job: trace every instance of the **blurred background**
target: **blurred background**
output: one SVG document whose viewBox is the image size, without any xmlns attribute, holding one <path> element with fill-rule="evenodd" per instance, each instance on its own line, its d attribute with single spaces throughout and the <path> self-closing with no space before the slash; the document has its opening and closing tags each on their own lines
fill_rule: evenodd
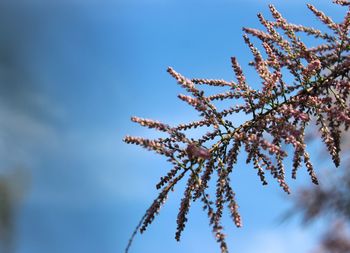
<svg viewBox="0 0 350 253">
<path fill-rule="evenodd" d="M 252 86 L 259 87 L 253 70 L 246 65 L 252 58 L 242 39 L 241 26 L 261 28 L 255 14 L 261 12 L 269 16 L 267 3 L 273 3 L 290 22 L 319 27 L 319 23 L 306 8 L 306 1 L 273 0 L 269 1 L 247 0 L 89 0 L 83 1 L 1 0 L 0 5 L 0 253 L 76 253 L 110 253 L 123 252 L 129 237 L 137 223 L 156 195 L 155 183 L 170 168 L 164 159 L 139 148 L 122 143 L 122 138 L 127 134 L 139 136 L 157 136 L 129 122 L 132 115 L 153 118 L 172 124 L 191 121 L 196 113 L 175 98 L 180 89 L 166 71 L 168 65 L 189 77 L 233 79 L 229 58 L 235 55 L 246 70 L 248 78 L 252 75 Z M 293 200 L 272 183 L 267 187 L 262 187 L 252 168 L 239 162 L 233 180 L 244 224 L 243 229 L 236 229 L 228 218 L 225 224 L 231 252 L 262 252 L 277 253 L 308 252 L 316 246 L 321 230 L 328 224 L 321 220 L 305 228 L 297 217 L 281 224 L 282 217 L 291 207 Z M 176 216 L 183 189 L 179 189 L 172 195 L 159 216 L 145 234 L 136 237 L 130 252 L 220 252 L 211 234 L 207 219 L 200 206 L 193 205 L 181 243 L 175 242 Z M 344 9 L 332 5 L 330 0 L 310 1 L 340 22 Z M 309 185 L 308 174 L 301 170 L 298 183 L 291 182 L 294 193 L 302 185 Z M 319 171 L 329 165 L 319 161 Z"/>
</svg>

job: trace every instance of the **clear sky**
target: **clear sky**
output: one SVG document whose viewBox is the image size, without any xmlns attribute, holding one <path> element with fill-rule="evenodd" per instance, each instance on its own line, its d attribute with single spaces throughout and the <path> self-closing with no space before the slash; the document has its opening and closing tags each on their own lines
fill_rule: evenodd
<svg viewBox="0 0 350 253">
<path fill-rule="evenodd" d="M 272 2 L 288 20 L 317 27 L 319 23 L 306 8 L 307 1 L 274 0 L 268 1 L 244 0 L 163 0 L 13 1 L 5 0 L 0 3 L 0 157 L 1 173 L 9 176 L 16 167 L 25 175 L 26 186 L 12 191 L 22 191 L 20 199 L 16 200 L 14 241 L 16 253 L 112 253 L 123 252 L 129 236 L 143 213 L 156 195 L 155 184 L 171 167 L 161 157 L 122 142 L 124 135 L 157 136 L 131 123 L 129 117 L 135 115 L 175 123 L 190 121 L 196 114 L 175 97 L 180 90 L 176 83 L 166 72 L 166 67 L 171 66 L 188 77 L 200 77 L 233 79 L 229 57 L 237 56 L 255 88 L 259 85 L 250 68 L 246 66 L 251 57 L 242 39 L 242 26 L 261 27 L 255 14 L 261 12 L 270 18 L 267 5 Z M 314 243 L 317 227 L 304 230 L 295 219 L 281 225 L 279 219 L 289 206 L 290 200 L 272 180 L 268 187 L 262 187 L 253 169 L 243 163 L 239 163 L 232 178 L 233 186 L 236 190 L 244 225 L 243 229 L 236 229 L 228 218 L 225 223 L 231 252 L 250 253 L 266 252 L 277 253 L 307 252 Z M 137 237 L 130 252 L 220 252 L 212 236 L 205 213 L 195 203 L 181 243 L 175 242 L 176 217 L 183 190 L 181 186 L 171 197 L 154 223 L 145 234 Z M 339 21 L 343 11 L 326 0 L 318 1 L 309 1 Z M 308 176 L 302 171 L 299 176 L 303 183 Z"/>
</svg>

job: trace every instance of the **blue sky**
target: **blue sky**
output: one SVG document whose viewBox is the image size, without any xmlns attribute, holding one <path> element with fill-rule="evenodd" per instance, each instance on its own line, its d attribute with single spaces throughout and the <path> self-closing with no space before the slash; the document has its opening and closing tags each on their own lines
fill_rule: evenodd
<svg viewBox="0 0 350 253">
<path fill-rule="evenodd" d="M 188 122 L 197 115 L 175 97 L 181 90 L 166 72 L 166 67 L 171 66 L 188 77 L 200 77 L 233 79 L 229 57 L 236 55 L 254 84 L 258 88 L 252 69 L 245 66 L 251 57 L 242 39 L 241 26 L 260 27 L 255 13 L 261 12 L 269 16 L 267 4 L 272 3 L 292 22 L 318 26 L 318 22 L 307 9 L 304 1 L 279 1 L 179 0 L 53 1 L 49 3 L 39 0 L 31 2 L 17 1 L 2 1 L 0 23 L 0 61 L 2 68 L 0 114 L 0 164 L 3 175 L 10 175 L 15 168 L 21 168 L 27 186 L 14 189 L 21 196 L 16 202 L 15 252 L 26 253 L 54 252 L 63 253 L 77 252 L 96 253 L 122 252 L 136 223 L 156 195 L 155 183 L 170 167 L 161 157 L 122 142 L 125 134 L 157 136 L 131 123 L 130 116 L 135 115 L 175 123 Z M 312 246 L 317 234 L 317 226 L 304 231 L 295 219 L 280 225 L 279 218 L 288 207 L 291 200 L 272 182 L 268 187 L 262 187 L 252 168 L 239 162 L 232 179 L 237 194 L 244 225 L 242 229 L 235 229 L 230 220 L 225 220 L 231 252 L 266 252 L 275 253 L 305 252 Z M 174 240 L 176 214 L 183 189 L 180 187 L 170 198 L 158 218 L 145 234 L 137 237 L 130 252 L 218 252 L 219 248 L 212 237 L 205 214 L 194 204 L 181 244 Z M 329 1 L 310 1 L 333 17 L 340 17 L 341 10 L 331 5 Z M 299 176 L 302 184 L 308 177 L 302 171 Z"/>
</svg>

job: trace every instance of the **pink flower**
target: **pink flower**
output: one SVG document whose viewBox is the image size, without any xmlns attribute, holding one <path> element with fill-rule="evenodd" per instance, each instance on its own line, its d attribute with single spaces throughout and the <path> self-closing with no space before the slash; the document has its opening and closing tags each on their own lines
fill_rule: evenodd
<svg viewBox="0 0 350 253">
<path fill-rule="evenodd" d="M 206 160 L 210 159 L 211 155 L 210 156 L 210 151 L 204 148 L 198 146 L 192 143 L 188 145 L 186 149 L 187 154 L 190 159 L 195 158 L 201 158 Z"/>
</svg>

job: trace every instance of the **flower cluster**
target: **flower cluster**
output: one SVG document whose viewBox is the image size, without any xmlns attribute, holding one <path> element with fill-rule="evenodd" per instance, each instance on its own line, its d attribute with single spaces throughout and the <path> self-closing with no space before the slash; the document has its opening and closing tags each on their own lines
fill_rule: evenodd
<svg viewBox="0 0 350 253">
<path fill-rule="evenodd" d="M 314 121 L 335 165 L 339 167 L 341 132 L 350 128 L 350 106 L 349 102 L 350 86 L 350 41 L 349 37 L 350 21 L 350 12 L 349 8 L 341 23 L 336 23 L 329 17 L 311 5 L 307 6 L 324 25 L 330 29 L 328 33 L 312 28 L 289 23 L 274 7 L 269 5 L 274 21 L 266 20 L 262 14 L 258 14 L 259 21 L 264 26 L 265 31 L 249 28 L 243 28 L 245 41 L 253 56 L 252 64 L 262 81 L 262 89 L 254 89 L 249 85 L 241 67 L 235 57 L 231 58 L 232 67 L 237 81 L 231 81 L 204 79 L 189 79 L 178 73 L 172 68 L 168 68 L 168 72 L 188 94 L 180 94 L 179 98 L 195 109 L 201 118 L 200 120 L 173 126 L 156 121 L 134 117 L 132 121 L 168 134 L 167 138 L 159 138 L 154 140 L 128 136 L 123 140 L 127 143 L 136 144 L 165 156 L 173 167 L 157 184 L 160 193 L 146 212 L 135 232 L 139 229 L 142 233 L 153 220 L 166 200 L 169 193 L 188 174 L 187 182 L 177 218 L 176 240 L 180 240 L 181 234 L 185 227 L 191 202 L 200 200 L 208 216 L 211 227 L 222 253 L 228 252 L 221 222 L 223 211 L 226 206 L 230 212 L 234 223 L 238 227 L 242 226 L 234 191 L 230 183 L 230 175 L 241 151 L 245 151 L 247 155 L 246 163 L 251 163 L 264 186 L 268 183 L 266 173 L 270 173 L 285 192 L 290 193 L 286 178 L 285 160 L 288 155 L 287 149 L 291 148 L 293 161 L 291 170 L 292 178 L 296 178 L 298 169 L 304 165 L 308 172 L 313 183 L 318 184 L 315 171 L 306 148 L 305 130 Z M 186 130 L 203 127 L 211 127 L 209 132 L 196 139 L 188 137 Z M 208 95 L 199 88 L 203 85 L 225 87 L 227 91 L 213 95 Z M 314 37 L 320 43 L 314 47 L 308 47 L 301 41 L 299 33 L 303 33 Z M 231 119 L 233 114 L 247 114 L 252 117 L 242 124 L 237 126 Z M 214 103 L 221 100 L 237 101 L 235 106 L 220 111 Z M 210 181 L 215 173 L 215 199 L 209 196 Z M 264 53 L 260 52 L 252 40 L 260 41 Z M 338 5 L 349 6 L 349 1 L 334 1 Z M 127 250 L 132 242 L 131 238 Z"/>
</svg>

